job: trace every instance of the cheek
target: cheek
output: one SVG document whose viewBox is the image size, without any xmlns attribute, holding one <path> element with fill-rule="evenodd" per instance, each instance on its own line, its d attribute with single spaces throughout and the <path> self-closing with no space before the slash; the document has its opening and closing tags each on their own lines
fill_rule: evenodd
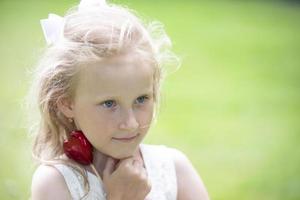
<svg viewBox="0 0 300 200">
<path fill-rule="evenodd" d="M 99 110 L 95 109 L 89 110 L 89 109 L 85 111 L 87 112 L 81 113 L 81 117 L 79 120 L 79 124 L 81 129 L 85 134 L 88 139 L 92 144 L 93 146 L 98 147 L 109 140 L 111 136 L 114 131 L 114 121 L 110 119 L 110 117 L 100 112 Z"/>
<path fill-rule="evenodd" d="M 143 108 L 138 111 L 138 117 L 140 120 L 141 125 L 143 125 L 151 122 L 153 116 L 154 108 L 152 103 Z"/>
<path fill-rule="evenodd" d="M 91 125 L 97 129 L 100 129 L 104 131 L 109 131 L 110 127 L 112 127 L 114 120 L 113 116 L 106 114 L 108 113 L 102 112 L 99 109 L 95 108 L 90 116 L 88 116 L 88 119 Z"/>
<path fill-rule="evenodd" d="M 84 129 L 87 131 L 94 131 L 94 129 L 96 129 L 105 125 L 106 124 L 106 120 L 104 116 L 102 116 L 98 109 L 96 107 L 88 106 L 83 106 L 79 108 L 76 113 L 78 125 L 79 125 L 79 128 Z"/>
</svg>

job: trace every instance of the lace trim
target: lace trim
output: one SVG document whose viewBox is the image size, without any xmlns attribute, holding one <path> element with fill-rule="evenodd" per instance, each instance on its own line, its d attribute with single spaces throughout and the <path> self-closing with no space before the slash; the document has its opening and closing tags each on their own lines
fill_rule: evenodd
<svg viewBox="0 0 300 200">
<path fill-rule="evenodd" d="M 141 149 L 145 164 L 148 175 L 152 184 L 152 188 L 150 192 L 146 198 L 146 200 L 176 200 L 177 196 L 177 187 L 176 172 L 174 162 L 171 155 L 171 149 L 163 145 L 157 146 L 145 144 L 141 145 Z"/>
<path fill-rule="evenodd" d="M 60 172 L 63 175 L 69 190 L 72 197 L 72 199 L 80 199 L 84 194 L 83 188 L 80 183 L 80 180 L 82 177 L 76 175 L 72 169 L 62 164 L 57 164 L 55 165 L 54 165 Z"/>
<path fill-rule="evenodd" d="M 85 194 L 83 182 L 83 178 L 81 174 L 72 168 L 64 165 L 62 164 L 56 164 L 55 166 L 61 173 L 63 175 L 71 195 L 73 200 L 81 200 L 84 195 Z M 90 190 L 88 194 L 82 199 L 89 200 L 105 200 L 103 185 L 99 182 L 98 178 L 89 172 L 88 173 L 88 181 L 90 185 Z"/>
</svg>

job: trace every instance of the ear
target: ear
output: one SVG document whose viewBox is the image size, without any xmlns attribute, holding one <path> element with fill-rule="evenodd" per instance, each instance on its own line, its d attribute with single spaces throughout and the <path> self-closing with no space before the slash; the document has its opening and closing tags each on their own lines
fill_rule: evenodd
<svg viewBox="0 0 300 200">
<path fill-rule="evenodd" d="M 59 111 L 65 115 L 65 117 L 69 118 L 73 118 L 75 116 L 74 109 L 74 104 L 70 99 L 66 97 L 62 97 L 57 100 L 57 107 Z"/>
</svg>

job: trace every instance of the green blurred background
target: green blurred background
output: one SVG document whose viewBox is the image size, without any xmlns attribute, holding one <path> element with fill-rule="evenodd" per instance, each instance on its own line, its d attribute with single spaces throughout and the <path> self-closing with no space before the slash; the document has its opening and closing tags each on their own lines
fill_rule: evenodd
<svg viewBox="0 0 300 200">
<path fill-rule="evenodd" d="M 212 199 L 237 199 L 284 200 L 300 199 L 300 119 L 300 4 L 295 1 L 177 1 L 117 0 L 113 2 L 121 2 L 136 10 L 147 19 L 155 19 L 163 22 L 173 42 L 175 52 L 181 56 L 183 61 L 181 68 L 168 77 L 163 87 L 163 98 L 161 114 L 155 127 L 150 130 L 146 143 L 163 144 L 180 149 L 188 156 L 200 174 Z M 0 0 L 0 54 L 1 58 L 0 79 L 1 102 L 0 107 L 0 160 L 0 199 L 28 199 L 30 195 L 31 176 L 34 170 L 30 155 L 30 138 L 27 133 L 22 103 L 29 86 L 28 70 L 35 64 L 41 49 L 45 44 L 39 21 L 51 12 L 61 15 L 78 1 Z"/>
</svg>

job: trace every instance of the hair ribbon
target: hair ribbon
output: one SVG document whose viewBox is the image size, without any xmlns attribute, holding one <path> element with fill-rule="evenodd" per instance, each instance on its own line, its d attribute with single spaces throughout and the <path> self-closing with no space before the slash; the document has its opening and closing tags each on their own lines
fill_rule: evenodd
<svg viewBox="0 0 300 200">
<path fill-rule="evenodd" d="M 63 34 L 64 22 L 64 18 L 58 15 L 51 13 L 50 12 L 47 19 L 41 19 L 40 21 L 44 35 L 45 38 L 48 45 L 52 44 L 58 40 Z M 106 4 L 105 0 L 81 0 L 77 10 L 82 11 L 90 9 L 88 8 L 105 6 Z"/>
<path fill-rule="evenodd" d="M 51 13 L 50 12 L 47 19 L 44 19 L 40 20 L 40 21 L 45 38 L 48 45 L 52 44 L 59 39 L 59 37 L 63 34 L 64 18 L 55 14 Z"/>
</svg>

